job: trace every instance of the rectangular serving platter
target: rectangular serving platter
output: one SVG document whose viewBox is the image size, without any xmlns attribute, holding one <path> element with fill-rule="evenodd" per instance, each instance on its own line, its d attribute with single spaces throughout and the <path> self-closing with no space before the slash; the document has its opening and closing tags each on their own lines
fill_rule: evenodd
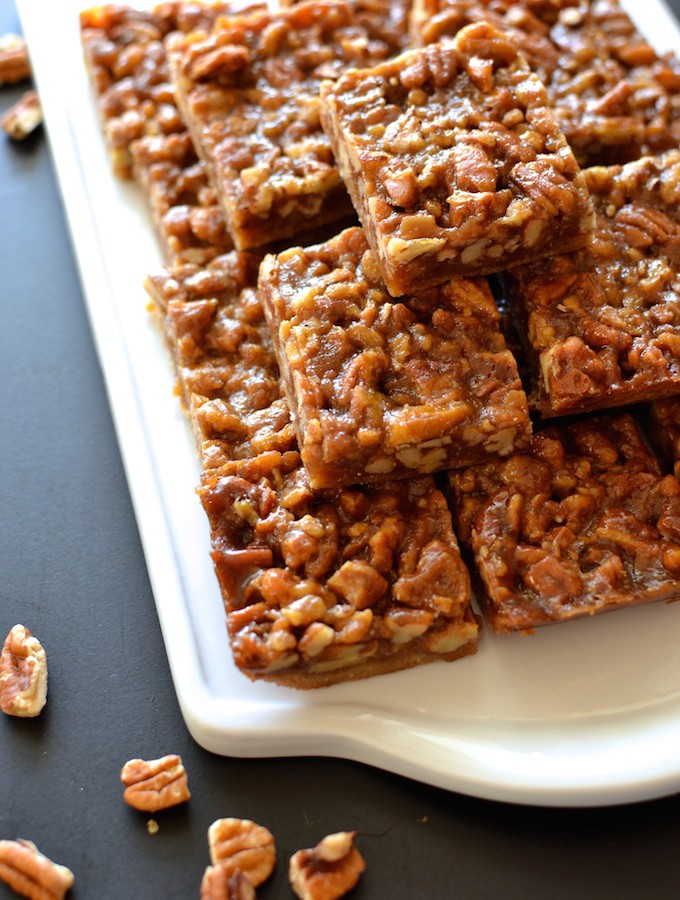
<svg viewBox="0 0 680 900">
<path fill-rule="evenodd" d="M 221 597 L 210 560 L 208 525 L 195 493 L 200 474 L 193 439 L 174 391 L 175 379 L 168 354 L 148 312 L 144 278 L 161 267 L 161 258 L 142 197 L 136 186 L 112 177 L 82 59 L 77 24 L 83 1 L 17 0 L 23 28 L 28 41 L 56 173 L 139 528 L 178 701 L 190 734 L 205 748 L 218 754 L 246 757 L 325 755 L 355 760 L 446 789 L 495 800 L 544 805 L 581 806 L 631 802 L 677 792 L 680 783 L 680 606 L 660 604 L 540 630 L 532 637 L 493 635 L 485 629 L 477 656 L 311 692 L 299 692 L 245 679 L 232 664 Z M 639 26 L 659 51 L 680 48 L 680 28 L 663 0 L 648 0 Z M 629 0 L 623 4 L 634 17 L 640 6 Z"/>
</svg>

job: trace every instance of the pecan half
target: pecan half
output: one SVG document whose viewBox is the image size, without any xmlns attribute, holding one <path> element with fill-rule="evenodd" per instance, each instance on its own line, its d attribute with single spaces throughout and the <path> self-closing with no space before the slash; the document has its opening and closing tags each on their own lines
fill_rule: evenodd
<svg viewBox="0 0 680 900">
<path fill-rule="evenodd" d="M 24 93 L 22 97 L 2 117 L 2 128 L 8 136 L 14 140 L 24 140 L 42 123 L 43 119 L 42 107 L 37 93 L 31 90 Z"/>
<path fill-rule="evenodd" d="M 26 44 L 23 38 L 14 34 L 5 34 L 0 39 L 0 85 L 14 84 L 31 77 L 32 72 Z"/>
<path fill-rule="evenodd" d="M 41 853 L 33 842 L 19 839 L 17 840 L 0 840 L 0 879 L 17 893 L 32 900 L 61 900 L 74 882 L 74 874 L 66 867 L 55 863 Z"/>
<path fill-rule="evenodd" d="M 36 717 L 46 704 L 47 684 L 47 663 L 45 651 L 39 641 L 22 624 L 17 624 L 10 631 L 4 643 L 0 659 L 0 708 L 5 714 L 23 717 Z"/>
<path fill-rule="evenodd" d="M 213 822 L 208 831 L 208 838 L 211 862 L 216 866 L 221 866 L 229 876 L 238 871 L 247 877 L 251 884 L 256 887 L 265 881 L 272 873 L 276 860 L 276 852 L 274 838 L 268 829 L 247 819 L 223 818 Z"/>
<path fill-rule="evenodd" d="M 136 809 L 147 812 L 154 812 L 180 804 L 190 799 L 187 775 L 180 757 L 174 753 L 158 759 L 147 761 L 139 759 L 132 759 L 125 764 L 121 772 L 121 780 L 126 786 L 124 801 Z"/>
<path fill-rule="evenodd" d="M 298 851 L 291 857 L 289 871 L 290 884 L 296 895 L 303 900 L 334 900 L 343 896 L 355 886 L 365 867 L 364 859 L 354 845 L 355 832 L 340 832 L 324 837 L 315 848 Z"/>
<path fill-rule="evenodd" d="M 231 874 L 221 865 L 207 867 L 205 871 L 201 885 L 200 900 L 256 900 L 255 889 L 247 876 L 238 869 Z"/>
</svg>

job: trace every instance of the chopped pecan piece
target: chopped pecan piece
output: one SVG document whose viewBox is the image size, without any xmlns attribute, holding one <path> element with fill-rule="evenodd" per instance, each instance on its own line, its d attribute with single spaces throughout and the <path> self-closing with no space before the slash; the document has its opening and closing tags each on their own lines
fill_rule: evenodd
<svg viewBox="0 0 680 900">
<path fill-rule="evenodd" d="M 13 34 L 6 34 L 0 37 L 0 86 L 16 83 L 30 78 L 32 74 L 31 66 L 26 43 L 21 36 Z"/>
<path fill-rule="evenodd" d="M 156 812 L 188 801 L 191 795 L 189 791 L 187 775 L 180 757 L 175 754 L 170 754 L 154 760 L 132 759 L 125 764 L 121 772 L 121 780 L 125 786 L 124 799 L 128 804 L 138 810 L 148 812 Z"/>
<path fill-rule="evenodd" d="M 276 850 L 273 836 L 268 829 L 247 819 L 231 818 L 222 818 L 213 822 L 208 831 L 208 840 L 212 865 L 222 868 L 229 877 L 239 872 L 245 876 L 254 888 L 270 878 L 276 862 Z"/>
<path fill-rule="evenodd" d="M 6 714 L 21 717 L 36 717 L 46 704 L 48 672 L 46 654 L 39 640 L 23 625 L 18 624 L 11 629 L 4 643 L 0 659 L 0 708 Z"/>
<path fill-rule="evenodd" d="M 351 227 L 323 244 L 267 256 L 260 269 L 259 286 L 281 370 L 283 384 L 297 428 L 299 446 L 311 485 L 318 489 L 358 483 L 371 484 L 458 467 L 498 454 L 506 456 L 522 445 L 530 431 L 528 408 L 514 360 L 500 332 L 498 312 L 486 280 L 459 279 L 396 302 L 390 297 L 379 274 L 377 256 L 369 249 L 364 230 Z"/>
<path fill-rule="evenodd" d="M 41 853 L 33 842 L 19 839 L 17 840 L 0 840 L 0 878 L 16 893 L 33 900 L 62 900 L 74 882 L 74 874 L 66 867 L 55 863 Z"/>
<path fill-rule="evenodd" d="M 8 136 L 14 140 L 24 140 L 42 124 L 43 118 L 42 109 L 38 95 L 35 91 L 28 91 L 2 116 L 2 128 Z"/>
<path fill-rule="evenodd" d="M 222 865 L 206 867 L 201 885 L 200 900 L 256 900 L 256 892 L 248 877 L 238 870 L 231 872 Z"/>
<path fill-rule="evenodd" d="M 356 885 L 365 867 L 365 862 L 354 843 L 356 832 L 340 832 L 324 837 L 315 848 L 297 851 L 290 859 L 289 877 L 292 889 L 301 900 L 335 900 L 345 895 Z"/>
</svg>

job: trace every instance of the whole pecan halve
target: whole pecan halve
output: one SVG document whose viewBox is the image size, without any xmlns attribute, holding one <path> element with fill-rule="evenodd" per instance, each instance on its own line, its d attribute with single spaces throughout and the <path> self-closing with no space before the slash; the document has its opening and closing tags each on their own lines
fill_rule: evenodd
<svg viewBox="0 0 680 900">
<path fill-rule="evenodd" d="M 39 640 L 23 625 L 17 624 L 10 631 L 4 643 L 0 658 L 0 709 L 7 714 L 22 717 L 33 717 L 38 715 L 45 705 L 47 692 L 47 661 L 45 652 Z"/>
<path fill-rule="evenodd" d="M 0 879 L 18 894 L 33 900 L 61 900 L 74 882 L 74 874 L 66 867 L 55 863 L 41 853 L 33 842 L 19 839 L 17 840 L 0 840 Z"/>
<path fill-rule="evenodd" d="M 239 871 L 246 876 L 255 888 L 264 882 L 272 873 L 276 860 L 276 852 L 274 838 L 268 829 L 247 819 L 223 818 L 213 822 L 208 831 L 208 838 L 211 862 L 216 866 L 221 866 L 230 874 Z"/>
<path fill-rule="evenodd" d="M 191 795 L 188 788 L 188 778 L 180 757 L 174 753 L 154 760 L 132 759 L 125 764 L 121 772 L 121 780 L 126 787 L 124 794 L 124 801 L 136 809 L 147 812 L 154 812 L 174 806 L 189 800 Z"/>
</svg>

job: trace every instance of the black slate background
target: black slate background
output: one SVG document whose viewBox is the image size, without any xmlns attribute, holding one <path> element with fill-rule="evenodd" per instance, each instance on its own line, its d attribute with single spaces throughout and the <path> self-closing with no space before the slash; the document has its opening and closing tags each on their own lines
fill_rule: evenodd
<svg viewBox="0 0 680 900">
<path fill-rule="evenodd" d="M 44 134 L 19 146 L 0 139 L 0 638 L 18 621 L 43 639 L 49 658 L 50 699 L 42 716 L 32 721 L 0 717 L 0 838 L 29 837 L 52 859 L 69 866 L 76 875 L 73 900 L 151 900 L 198 897 L 202 873 L 208 862 L 206 827 L 225 814 L 251 818 L 269 827 L 277 839 L 280 861 L 272 880 L 258 892 L 263 900 L 291 897 L 286 874 L 287 856 L 332 831 L 355 828 L 368 866 L 354 896 L 359 900 L 418 900 L 422 898 L 482 898 L 486 900 L 676 898 L 680 873 L 680 800 L 678 796 L 618 808 L 561 810 L 515 806 L 474 799 L 435 789 L 355 763 L 325 759 L 243 760 L 219 757 L 200 749 L 188 734 L 176 701 L 133 513 Z M 119 768 L 130 757 L 152 758 L 167 752 L 181 753 L 189 774 L 193 800 L 182 808 L 159 814 L 160 833 L 148 835 L 144 817 L 122 803 Z M 11 0 L 0 0 L 0 34 L 20 27 Z M 0 113 L 18 98 L 24 86 L 0 90 Z M 0 898 L 15 896 L 0 883 Z M 671 0 L 678 15 L 680 0 Z"/>
</svg>

